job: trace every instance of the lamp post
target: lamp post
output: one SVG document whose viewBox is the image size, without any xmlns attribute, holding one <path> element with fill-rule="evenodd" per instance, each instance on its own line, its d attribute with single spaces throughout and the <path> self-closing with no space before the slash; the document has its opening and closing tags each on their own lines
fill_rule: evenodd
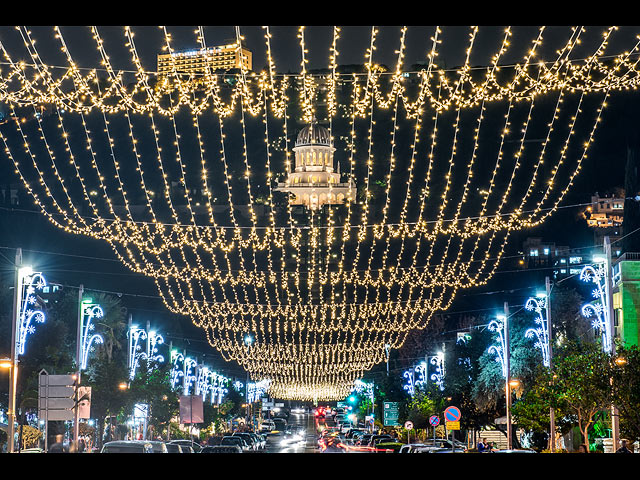
<svg viewBox="0 0 640 480">
<path fill-rule="evenodd" d="M 499 337 L 499 345 L 493 345 L 488 349 L 489 353 L 495 353 L 497 356 L 496 360 L 500 362 L 503 376 L 505 380 L 506 410 L 507 428 L 507 435 L 508 449 L 512 449 L 512 440 L 511 403 L 510 353 L 508 320 L 509 312 L 508 303 L 504 302 L 504 314 L 497 316 L 498 321 L 492 320 L 488 326 L 489 330 L 497 332 Z"/>
<path fill-rule="evenodd" d="M 247 373 L 245 389 L 246 417 L 247 428 L 250 420 L 249 415 L 249 373 L 247 369 Z M 247 355 L 249 352 L 249 350 L 253 342 L 251 335 L 247 334 L 244 338 L 244 342 L 247 347 Z"/>
<path fill-rule="evenodd" d="M 603 346 L 604 351 L 615 357 L 616 353 L 615 342 L 615 329 L 613 303 L 612 267 L 611 254 L 611 246 L 609 236 L 604 236 L 604 256 L 594 256 L 593 261 L 596 266 L 586 265 L 581 272 L 580 277 L 583 281 L 595 283 L 597 287 L 593 292 L 593 296 L 597 301 L 586 304 L 582 307 L 582 313 L 586 318 L 595 315 L 593 326 L 602 332 Z M 611 405 L 612 440 L 615 452 L 619 439 L 619 413 L 616 405 Z"/>
<path fill-rule="evenodd" d="M 534 346 L 541 348 L 543 359 L 543 363 L 547 368 L 552 369 L 552 339 L 551 316 L 550 300 L 551 286 L 548 275 L 545 279 L 545 292 L 537 294 L 535 298 L 529 298 L 525 304 L 525 308 L 530 311 L 534 311 L 537 316 L 536 320 L 537 328 L 526 330 L 525 335 L 528 338 L 538 337 Z M 550 448 L 551 452 L 555 452 L 555 410 L 550 406 Z"/>
<path fill-rule="evenodd" d="M 10 369 L 9 399 L 7 416 L 8 420 L 8 452 L 13 454 L 15 439 L 16 398 L 19 356 L 25 353 L 26 337 L 35 331 L 33 321 L 43 323 L 45 319 L 44 313 L 36 308 L 37 299 L 35 293 L 37 289 L 42 289 L 46 283 L 41 273 L 34 272 L 31 267 L 22 265 L 22 252 L 19 247 L 16 252 L 15 263 L 15 284 L 12 309 L 12 333 L 10 367 L 4 367 Z"/>
</svg>

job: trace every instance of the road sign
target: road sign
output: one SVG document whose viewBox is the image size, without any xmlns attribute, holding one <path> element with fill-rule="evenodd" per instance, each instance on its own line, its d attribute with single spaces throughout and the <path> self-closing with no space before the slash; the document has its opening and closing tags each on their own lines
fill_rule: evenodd
<svg viewBox="0 0 640 480">
<path fill-rule="evenodd" d="M 446 421 L 451 422 L 455 422 L 459 421 L 461 417 L 461 413 L 459 409 L 457 407 L 453 406 L 449 406 L 444 412 L 444 416 Z"/>
<path fill-rule="evenodd" d="M 179 405 L 180 423 L 183 424 L 202 423 L 204 421 L 203 410 L 203 400 L 201 395 L 192 395 L 190 396 L 180 396 L 179 401 Z"/>
<path fill-rule="evenodd" d="M 439 417 L 437 415 L 433 415 L 429 418 L 429 422 L 431 426 L 435 426 L 434 427 L 439 425 L 440 421 Z"/>
<path fill-rule="evenodd" d="M 448 421 L 447 420 L 446 425 L 447 430 L 451 431 L 454 430 L 460 430 L 460 422 L 458 421 L 452 422 Z"/>
<path fill-rule="evenodd" d="M 44 370 L 40 370 L 38 380 L 38 417 L 48 421 L 68 421 L 73 420 L 74 416 L 73 409 L 75 405 L 75 381 L 73 375 L 50 375 Z"/>
<path fill-rule="evenodd" d="M 414 425 L 413 424 L 411 421 L 406 421 L 404 425 L 404 428 L 408 430 L 412 430 Z"/>
<path fill-rule="evenodd" d="M 399 411 L 399 402 L 384 402 L 384 426 L 400 426 L 398 421 Z"/>
</svg>

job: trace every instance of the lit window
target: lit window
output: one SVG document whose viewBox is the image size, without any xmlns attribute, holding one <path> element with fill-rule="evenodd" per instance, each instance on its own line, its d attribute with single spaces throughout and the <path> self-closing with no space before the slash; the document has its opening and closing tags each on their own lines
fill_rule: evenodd
<svg viewBox="0 0 640 480">
<path fill-rule="evenodd" d="M 538 250 L 536 249 L 531 249 L 530 252 L 530 256 L 538 256 Z"/>
</svg>

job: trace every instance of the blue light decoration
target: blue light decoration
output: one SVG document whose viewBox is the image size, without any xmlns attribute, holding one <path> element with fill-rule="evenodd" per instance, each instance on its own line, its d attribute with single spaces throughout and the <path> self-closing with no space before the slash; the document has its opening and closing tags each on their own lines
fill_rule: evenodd
<svg viewBox="0 0 640 480">
<path fill-rule="evenodd" d="M 46 285 L 45 279 L 41 273 L 32 271 L 30 267 L 24 267 L 19 270 L 19 280 L 21 287 L 18 289 L 21 296 L 19 300 L 20 307 L 16 343 L 16 349 L 17 355 L 23 355 L 25 351 L 26 341 L 27 335 L 35 333 L 35 327 L 34 322 L 40 323 L 44 323 L 46 317 L 43 311 L 37 309 L 37 297 L 36 293 L 38 290 L 42 291 Z"/>
<path fill-rule="evenodd" d="M 139 340 L 146 340 L 147 336 L 146 331 L 134 325 L 132 325 L 128 333 L 129 341 L 129 376 L 130 380 L 134 379 L 137 367 L 138 367 L 140 358 L 146 358 L 146 352 L 142 352 L 142 348 L 139 344 Z"/>
<path fill-rule="evenodd" d="M 413 369 L 409 370 L 408 370 L 403 373 L 403 377 L 407 379 L 407 382 L 403 385 L 403 389 L 407 390 L 407 391 L 411 397 L 414 397 L 415 393 L 415 387 L 414 370 Z"/>
<path fill-rule="evenodd" d="M 366 397 L 370 399 L 373 404 L 374 401 L 374 382 L 368 383 L 361 380 L 356 380 L 354 383 L 354 391 L 359 394 L 364 393 Z"/>
<path fill-rule="evenodd" d="M 231 381 L 223 375 L 219 374 L 215 372 L 211 372 L 211 403 L 216 403 L 214 404 L 220 405 L 224 397 L 228 392 L 227 384 Z"/>
<path fill-rule="evenodd" d="M 171 354 L 171 358 L 172 368 L 170 374 L 170 380 L 172 388 L 175 390 L 182 381 L 182 379 L 184 376 L 184 369 L 182 365 L 184 362 L 184 356 L 180 353 L 172 349 Z"/>
<path fill-rule="evenodd" d="M 243 389 L 244 385 L 242 381 L 237 380 L 233 382 L 233 388 L 238 392 L 239 392 Z"/>
<path fill-rule="evenodd" d="M 507 378 L 506 355 L 506 347 L 505 326 L 506 318 L 503 314 L 498 316 L 498 321 L 494 320 L 491 321 L 488 326 L 489 330 L 498 334 L 499 344 L 490 346 L 487 352 L 496 354 L 496 360 L 501 364 L 502 374 L 505 379 Z"/>
<path fill-rule="evenodd" d="M 428 371 L 427 363 L 423 361 L 412 369 L 404 372 L 403 375 L 407 380 L 407 383 L 402 387 L 413 397 L 415 394 L 415 388 L 420 386 L 426 384 L 427 380 L 427 369 Z"/>
<path fill-rule="evenodd" d="M 529 298 L 525 304 L 525 309 L 529 311 L 534 311 L 536 315 L 535 323 L 537 327 L 528 329 L 525 333 L 525 338 L 532 338 L 536 337 L 536 342 L 534 343 L 534 347 L 540 348 L 542 353 L 544 367 L 550 367 L 549 344 L 549 334 L 548 315 L 546 295 L 541 294 L 536 297 Z"/>
<path fill-rule="evenodd" d="M 444 352 L 438 352 L 438 354 L 430 357 L 430 362 L 435 368 L 434 372 L 430 378 L 439 388 L 442 392 L 444 389 L 445 368 L 444 359 Z"/>
<path fill-rule="evenodd" d="M 208 367 L 204 366 L 199 366 L 197 370 L 195 385 L 195 395 L 199 395 L 203 397 L 203 402 L 207 400 L 207 396 L 210 392 L 210 377 L 211 373 Z"/>
<path fill-rule="evenodd" d="M 592 291 L 592 295 L 595 300 L 582 306 L 581 311 L 583 316 L 590 319 L 593 315 L 592 325 L 595 329 L 601 332 L 603 345 L 603 350 L 609 354 L 612 350 L 612 340 L 611 323 L 609 317 L 609 311 L 606 292 L 606 275 L 607 261 L 599 262 L 596 266 L 588 265 L 581 270 L 580 279 L 586 282 L 593 282 L 597 287 Z"/>
<path fill-rule="evenodd" d="M 186 396 L 190 395 L 191 388 L 195 386 L 197 379 L 195 372 L 195 368 L 197 367 L 197 361 L 189 357 L 185 357 L 183 364 L 184 368 L 183 385 L 183 395 Z"/>
<path fill-rule="evenodd" d="M 270 382 L 269 380 L 262 380 L 255 383 L 248 383 L 248 402 L 251 403 L 257 402 L 263 395 L 267 390 L 269 386 Z"/>
<path fill-rule="evenodd" d="M 80 370 L 85 370 L 87 366 L 88 356 L 91 350 L 93 352 L 93 344 L 103 344 L 104 340 L 100 334 L 91 334 L 95 327 L 92 322 L 94 318 L 101 318 L 105 315 L 103 309 L 97 304 L 90 304 L 82 303 L 81 326 L 81 352 Z"/>
<path fill-rule="evenodd" d="M 163 337 L 154 331 L 147 332 L 143 329 L 136 326 L 132 325 L 128 333 L 129 339 L 129 376 L 133 381 L 140 359 L 146 359 L 150 363 L 155 362 L 160 363 L 164 363 L 164 357 L 158 353 L 157 345 L 164 343 Z M 146 350 L 143 350 L 139 340 L 147 340 Z"/>
</svg>

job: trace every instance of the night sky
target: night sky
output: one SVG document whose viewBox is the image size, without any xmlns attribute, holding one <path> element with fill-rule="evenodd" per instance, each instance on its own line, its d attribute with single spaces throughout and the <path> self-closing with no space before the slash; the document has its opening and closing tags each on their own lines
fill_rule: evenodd
<svg viewBox="0 0 640 480">
<path fill-rule="evenodd" d="M 41 214 L 0 208 L 0 275 L 9 283 L 12 275 L 11 264 L 17 247 L 24 248 L 24 259 L 43 271 L 50 282 L 76 287 L 82 283 L 86 288 L 123 293 L 123 301 L 141 325 L 146 319 L 165 325 L 165 331 L 191 339 L 185 348 L 215 356 L 200 331 L 184 319 L 177 320 L 166 311 L 151 280 L 130 272 L 117 261 L 106 243 L 66 234 L 47 222 Z M 640 103 L 636 92 L 613 93 L 601 128 L 584 167 L 564 205 L 588 202 L 596 191 L 602 194 L 623 186 L 627 147 L 634 142 L 640 129 Z M 516 255 L 526 236 L 540 236 L 561 245 L 588 247 L 593 245 L 593 235 L 580 216 L 581 209 L 571 208 L 560 211 L 541 227 L 514 235 L 506 255 Z M 499 309 L 504 301 L 523 302 L 522 296 L 532 292 L 518 290 L 511 294 L 480 295 L 485 292 L 524 288 L 540 280 L 540 272 L 511 274 L 499 272 L 486 287 L 467 292 L 452 307 L 451 312 L 495 307 Z M 300 71 L 300 50 L 296 27 L 271 27 L 272 45 L 278 73 Z M 370 26 L 343 27 L 339 44 L 339 64 L 362 64 L 370 41 Z M 80 67 L 97 67 L 99 58 L 87 27 L 62 27 L 63 35 Z M 454 67 L 462 64 L 468 40 L 469 27 L 443 27 L 440 65 Z M 312 26 L 305 31 L 310 69 L 326 68 L 332 39 L 332 27 Z M 136 43 L 145 68 L 154 71 L 156 57 L 163 40 L 162 31 L 156 27 L 133 27 Z M 99 27 L 115 68 L 132 69 L 129 53 L 124 46 L 123 27 Z M 481 28 L 471 60 L 473 66 L 486 65 L 502 39 L 504 27 Z M 405 67 L 425 61 L 434 27 L 409 28 Z M 380 27 L 374 61 L 393 67 L 396 61 L 401 27 Z M 54 65 L 67 65 L 49 27 L 31 27 L 44 61 Z M 260 71 L 265 65 L 265 48 L 264 29 L 255 27 L 241 27 L 247 46 L 253 53 L 254 71 Z M 513 52 L 502 60 L 506 64 L 519 60 L 537 33 L 537 27 L 515 28 Z M 18 33 L 10 27 L 0 27 L 0 40 L 16 59 L 26 59 Z M 167 27 L 173 35 L 175 49 L 195 48 L 197 44 L 193 27 Z M 235 27 L 219 27 L 205 28 L 207 45 L 217 45 L 235 40 Z M 610 47 L 611 54 L 621 45 L 628 50 L 634 43 L 634 27 L 623 27 Z M 570 33 L 569 27 L 551 27 L 545 35 L 545 44 L 555 40 L 564 44 Z M 584 41 L 581 52 L 591 52 L 604 27 L 588 28 L 590 41 Z M 13 170 L 4 154 L 0 154 L 0 173 L 10 175 Z M 513 270 L 513 263 L 505 262 L 500 270 L 507 272 Z M 228 365 L 229 370 L 240 373 L 235 365 Z M 43 252 L 56 252 L 65 255 L 52 255 Z M 573 58 L 581 58 L 577 51 Z"/>
</svg>

